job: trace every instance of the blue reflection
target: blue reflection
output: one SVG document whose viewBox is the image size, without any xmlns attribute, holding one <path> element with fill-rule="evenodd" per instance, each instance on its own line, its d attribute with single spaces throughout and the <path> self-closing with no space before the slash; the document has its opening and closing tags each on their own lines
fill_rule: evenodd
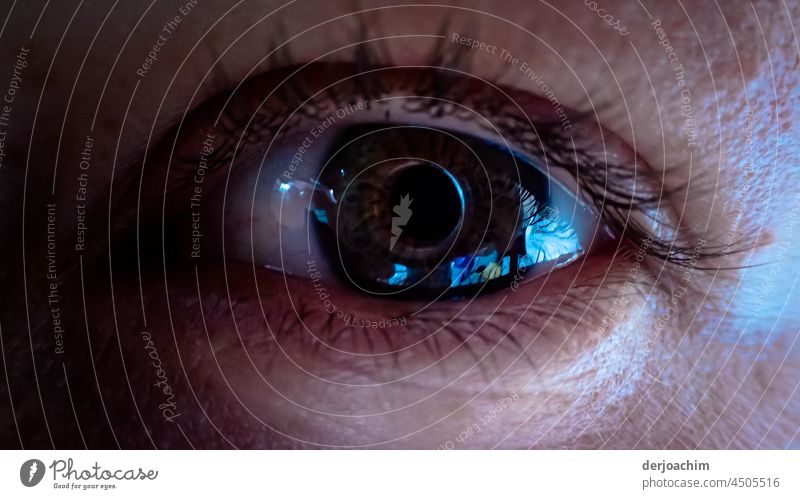
<svg viewBox="0 0 800 499">
<path fill-rule="evenodd" d="M 451 287 L 455 287 L 481 283 L 482 280 L 481 271 L 490 265 L 494 265 L 498 260 L 498 251 L 493 251 L 488 254 L 483 256 L 466 256 L 453 259 L 450 264 L 450 273 Z M 504 267 L 508 267 L 509 260 L 504 257 Z"/>
<path fill-rule="evenodd" d="M 526 266 L 533 265 L 558 259 L 566 255 L 577 254 L 582 248 L 578 237 L 575 231 L 569 228 L 564 228 L 552 230 L 544 230 L 540 227 L 532 225 L 525 228 L 525 232 Z"/>
<path fill-rule="evenodd" d="M 508 275 L 510 272 L 510 264 L 511 260 L 510 256 L 506 256 L 502 259 L 501 270 L 501 275 Z"/>
<path fill-rule="evenodd" d="M 408 267 L 398 263 L 394 263 L 395 270 L 393 275 L 388 279 L 388 285 L 399 286 L 404 284 L 408 277 Z"/>
<path fill-rule="evenodd" d="M 316 218 L 320 223 L 328 225 L 329 221 L 327 215 L 327 213 L 323 210 L 318 208 L 314 208 L 313 212 Z"/>
</svg>

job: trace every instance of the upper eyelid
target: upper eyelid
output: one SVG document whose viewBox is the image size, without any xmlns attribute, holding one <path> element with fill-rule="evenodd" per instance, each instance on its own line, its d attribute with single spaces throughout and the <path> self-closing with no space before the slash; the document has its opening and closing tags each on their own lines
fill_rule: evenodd
<svg viewBox="0 0 800 499">
<path fill-rule="evenodd" d="M 301 115 L 297 110 L 314 108 L 314 118 L 326 110 L 315 107 L 320 95 L 325 94 L 334 102 L 338 99 L 333 88 L 344 82 L 351 85 L 358 94 L 351 93 L 346 98 L 351 102 L 358 99 L 364 99 L 368 102 L 384 102 L 394 99 L 413 99 L 417 104 L 424 103 L 408 114 L 429 113 L 438 117 L 458 114 L 458 109 L 468 112 L 470 118 L 459 117 L 471 122 L 476 117 L 482 127 L 493 135 L 492 139 L 516 153 L 524 153 L 546 162 L 543 166 L 551 174 L 550 163 L 559 168 L 568 164 L 577 153 L 586 158 L 589 154 L 576 146 L 570 134 L 564 133 L 569 128 L 580 123 L 589 113 L 574 113 L 575 119 L 566 127 L 550 119 L 531 118 L 529 111 L 521 107 L 517 102 L 520 92 L 502 87 L 483 79 L 482 83 L 492 87 L 491 94 L 468 95 L 456 93 L 452 97 L 434 89 L 417 88 L 404 95 L 391 95 L 393 89 L 377 88 L 372 84 L 381 71 L 414 70 L 433 70 L 438 77 L 440 70 L 429 66 L 409 65 L 403 66 L 371 68 L 356 76 L 349 75 L 312 94 L 305 93 L 296 87 L 292 87 L 280 95 L 284 100 L 282 107 L 292 109 L 291 113 Z M 240 100 L 228 97 L 217 120 L 227 124 L 220 130 L 229 142 L 247 143 L 250 139 L 243 140 L 242 133 L 259 134 L 264 122 L 275 120 L 259 103 L 249 107 Z M 291 129 L 284 128 L 288 117 L 279 110 L 277 122 L 271 124 L 272 128 L 265 138 L 274 141 L 277 136 L 291 134 Z M 261 114 L 262 124 L 254 132 L 254 110 L 256 106 Z M 453 68 L 458 77 L 471 78 L 468 74 Z M 507 107 L 513 107 L 514 114 L 507 113 Z M 186 158 L 189 164 L 194 163 L 196 158 Z M 444 112 L 443 107 L 451 107 L 450 112 Z M 509 95 L 508 91 L 516 91 L 516 96 Z M 570 141 L 573 148 L 565 150 Z M 326 111 L 332 111 L 335 102 Z M 347 99 L 341 98 L 338 103 L 343 103 Z M 506 106 L 509 101 L 513 102 L 513 106 Z M 256 81 L 260 76 L 250 79 Z"/>
<path fill-rule="evenodd" d="M 531 117 L 515 103 L 518 113 L 510 124 L 511 115 L 505 114 L 502 121 L 497 121 L 498 115 L 483 116 L 480 112 L 489 113 L 488 109 L 494 108 L 495 102 L 500 104 L 512 99 L 503 88 L 483 80 L 488 85 L 492 85 L 503 97 L 494 96 L 494 100 L 477 111 L 473 108 L 443 94 L 424 94 L 425 89 L 418 89 L 414 97 L 419 97 L 427 103 L 415 112 L 427 112 L 436 113 L 438 118 L 449 113 L 440 112 L 441 108 L 448 105 L 472 112 L 502 142 L 525 149 L 525 152 L 537 154 L 541 152 L 541 147 L 531 147 L 535 142 L 545 143 L 555 135 L 550 132 L 545 140 L 538 136 L 536 131 L 550 126 L 550 121 Z M 234 97 L 227 97 L 216 121 L 224 124 L 220 131 L 230 140 L 241 141 L 243 131 L 260 134 L 261 130 L 253 131 L 253 112 L 258 107 L 263 122 L 273 119 L 260 105 L 244 106 L 242 100 Z M 313 100 L 324 93 L 331 95 L 331 91 L 324 89 L 318 91 L 313 95 L 305 94 L 290 86 L 289 90 L 282 92 L 281 97 L 288 100 L 283 105 L 296 108 L 294 112 L 302 108 L 314 108 Z M 330 88 L 349 79 L 360 82 L 373 81 L 372 73 L 385 70 L 436 69 L 430 66 L 420 65 L 408 65 L 406 66 L 378 67 L 367 70 L 360 75 L 348 77 L 334 83 Z M 374 102 L 400 98 L 410 96 L 383 95 L 371 85 L 354 84 L 362 93 L 357 95 L 351 94 L 350 99 L 364 98 Z M 529 134 L 523 141 L 516 132 L 522 128 L 533 131 L 534 142 Z M 282 120 L 273 132 L 287 133 Z M 485 96 L 473 96 L 471 98 L 473 105 Z M 264 76 L 259 74 L 248 81 L 254 81 Z M 454 69 L 464 77 L 471 76 Z M 455 95 L 458 100 L 465 96 Z M 190 162 L 196 158 L 185 158 Z M 440 110 L 433 111 L 438 105 Z"/>
</svg>

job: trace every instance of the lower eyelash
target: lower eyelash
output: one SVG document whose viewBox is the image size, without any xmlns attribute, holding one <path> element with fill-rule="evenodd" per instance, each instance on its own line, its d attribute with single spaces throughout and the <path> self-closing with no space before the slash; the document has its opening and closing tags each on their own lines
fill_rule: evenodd
<svg viewBox="0 0 800 499">
<path fill-rule="evenodd" d="M 323 348 L 344 351 L 365 349 L 363 355 L 370 355 L 377 367 L 385 367 L 387 361 L 397 368 L 404 351 L 410 349 L 425 348 L 436 363 L 462 348 L 471 356 L 479 370 L 484 371 L 483 362 L 486 355 L 478 352 L 477 345 L 481 344 L 488 349 L 499 347 L 506 349 L 512 346 L 532 365 L 532 361 L 523 350 L 523 346 L 512 331 L 508 331 L 481 316 L 462 315 L 454 320 L 434 310 L 405 318 L 403 327 L 403 345 L 394 340 L 393 329 L 358 325 L 359 319 L 353 321 L 355 325 L 347 323 L 336 315 L 321 309 L 314 299 L 303 295 L 293 296 L 293 305 L 285 304 L 280 310 L 272 304 L 267 311 L 267 320 L 275 342 L 284 346 L 276 349 L 267 367 L 271 365 L 281 350 L 288 347 L 289 342 L 300 342 L 300 346 L 319 358 L 323 353 Z M 517 332 L 534 326 L 523 321 L 517 327 Z M 511 317 L 513 312 L 499 311 L 493 317 Z M 348 311 L 344 318 L 357 317 L 357 312 Z M 453 340 L 446 349 L 443 339 L 447 337 Z M 492 329 L 491 334 L 476 326 L 481 324 L 486 328 Z M 314 331 L 312 336 L 304 330 Z M 379 342 L 382 348 L 376 348 Z"/>
</svg>

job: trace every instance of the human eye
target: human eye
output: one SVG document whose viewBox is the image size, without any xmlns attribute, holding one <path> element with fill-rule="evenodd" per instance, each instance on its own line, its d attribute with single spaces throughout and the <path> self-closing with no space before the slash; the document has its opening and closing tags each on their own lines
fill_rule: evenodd
<svg viewBox="0 0 800 499">
<path fill-rule="evenodd" d="M 396 299 L 436 299 L 462 297 L 510 287 L 576 260 L 595 240 L 603 237 L 592 209 L 530 159 L 516 152 L 514 146 L 477 137 L 497 126 L 488 120 L 478 131 L 467 134 L 456 131 L 461 125 L 487 118 L 466 107 L 456 117 L 418 117 L 431 102 L 419 93 L 336 104 L 344 107 L 317 113 L 310 124 L 294 124 L 290 130 L 254 163 L 260 164 L 232 177 L 226 187 L 225 217 L 238 223 L 225 229 L 226 255 L 299 277 L 322 272 L 325 279 L 338 279 L 367 294 Z M 214 199 L 202 217 L 217 225 L 222 203 Z M 322 100 L 300 104 L 324 109 L 332 104 L 327 96 Z M 376 78 L 391 78 L 391 69 Z M 211 249 L 219 256 L 223 248 Z"/>
<path fill-rule="evenodd" d="M 564 115 L 547 112 L 543 99 L 524 95 L 526 109 L 503 89 L 489 82 L 468 76 L 456 67 L 369 67 L 316 62 L 287 72 L 280 69 L 249 81 L 226 100 L 215 121 L 224 131 L 210 132 L 205 141 L 222 134 L 233 171 L 226 176 L 225 185 L 210 196 L 204 185 L 208 150 L 195 177 L 192 219 L 202 219 L 212 237 L 204 239 L 205 256 L 230 257 L 294 276 L 324 275 L 374 296 L 413 299 L 463 297 L 506 288 L 517 289 L 521 283 L 576 261 L 590 249 L 609 245 L 612 229 L 602 221 L 597 207 L 627 201 L 629 208 L 643 208 L 635 193 L 613 197 L 599 184 L 613 178 L 608 164 L 592 163 L 576 143 L 595 133 L 582 127 L 583 137 L 569 132 L 574 125 Z M 197 228 L 189 251 L 186 234 L 177 243 L 184 255 L 201 255 Z M 584 174 L 588 195 L 576 193 L 576 177 L 590 168 L 606 170 Z M 433 86 L 446 79 L 458 87 L 445 93 Z M 564 160 L 566 137 L 571 139 L 575 159 Z"/>
<path fill-rule="evenodd" d="M 603 279 L 620 252 L 642 243 L 652 255 L 671 244 L 665 260 L 681 255 L 675 238 L 660 245 L 651 232 L 667 230 L 653 192 L 658 187 L 624 143 L 584 114 L 555 107 L 542 97 L 468 75 L 458 64 L 405 66 L 315 61 L 272 69 L 237 86 L 191 115 L 159 161 L 175 163 L 167 182 L 168 204 L 182 207 L 165 217 L 167 245 L 175 260 L 208 269 L 220 261 L 227 270 L 251 267 L 249 277 L 238 276 L 236 284 L 271 297 L 259 311 L 275 344 L 309 341 L 323 359 L 328 351 L 367 357 L 381 366 L 384 358 L 398 358 L 421 344 L 433 352 L 466 350 L 477 364 L 483 355 L 474 351 L 499 346 L 542 361 L 568 341 L 579 341 L 582 336 L 558 323 L 528 337 L 513 322 L 538 317 L 561 320 L 559 311 L 588 298 L 589 282 Z M 491 325 L 480 329 L 475 317 L 486 317 Z M 497 307 L 498 299 L 515 305 Z M 391 369 L 378 377 L 392 379 Z"/>
</svg>

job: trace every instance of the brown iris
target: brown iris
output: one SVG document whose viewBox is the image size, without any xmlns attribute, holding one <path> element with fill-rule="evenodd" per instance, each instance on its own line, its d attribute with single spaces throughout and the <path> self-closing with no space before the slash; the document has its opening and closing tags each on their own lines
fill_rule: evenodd
<svg viewBox="0 0 800 499">
<path fill-rule="evenodd" d="M 320 176 L 320 182 L 332 190 L 336 201 L 325 206 L 327 222 L 319 225 L 323 241 L 331 247 L 330 256 L 335 261 L 337 254 L 343 279 L 366 292 L 403 297 L 417 297 L 440 294 L 453 286 L 453 263 L 476 256 L 496 255 L 499 264 L 504 255 L 521 252 L 520 227 L 527 201 L 534 196 L 529 189 L 521 187 L 522 177 L 528 177 L 537 189 L 537 196 L 546 187 L 539 177 L 529 178 L 540 173 L 518 171 L 518 160 L 500 147 L 473 137 L 430 128 L 385 125 L 358 127 L 350 130 L 333 150 Z"/>
</svg>

